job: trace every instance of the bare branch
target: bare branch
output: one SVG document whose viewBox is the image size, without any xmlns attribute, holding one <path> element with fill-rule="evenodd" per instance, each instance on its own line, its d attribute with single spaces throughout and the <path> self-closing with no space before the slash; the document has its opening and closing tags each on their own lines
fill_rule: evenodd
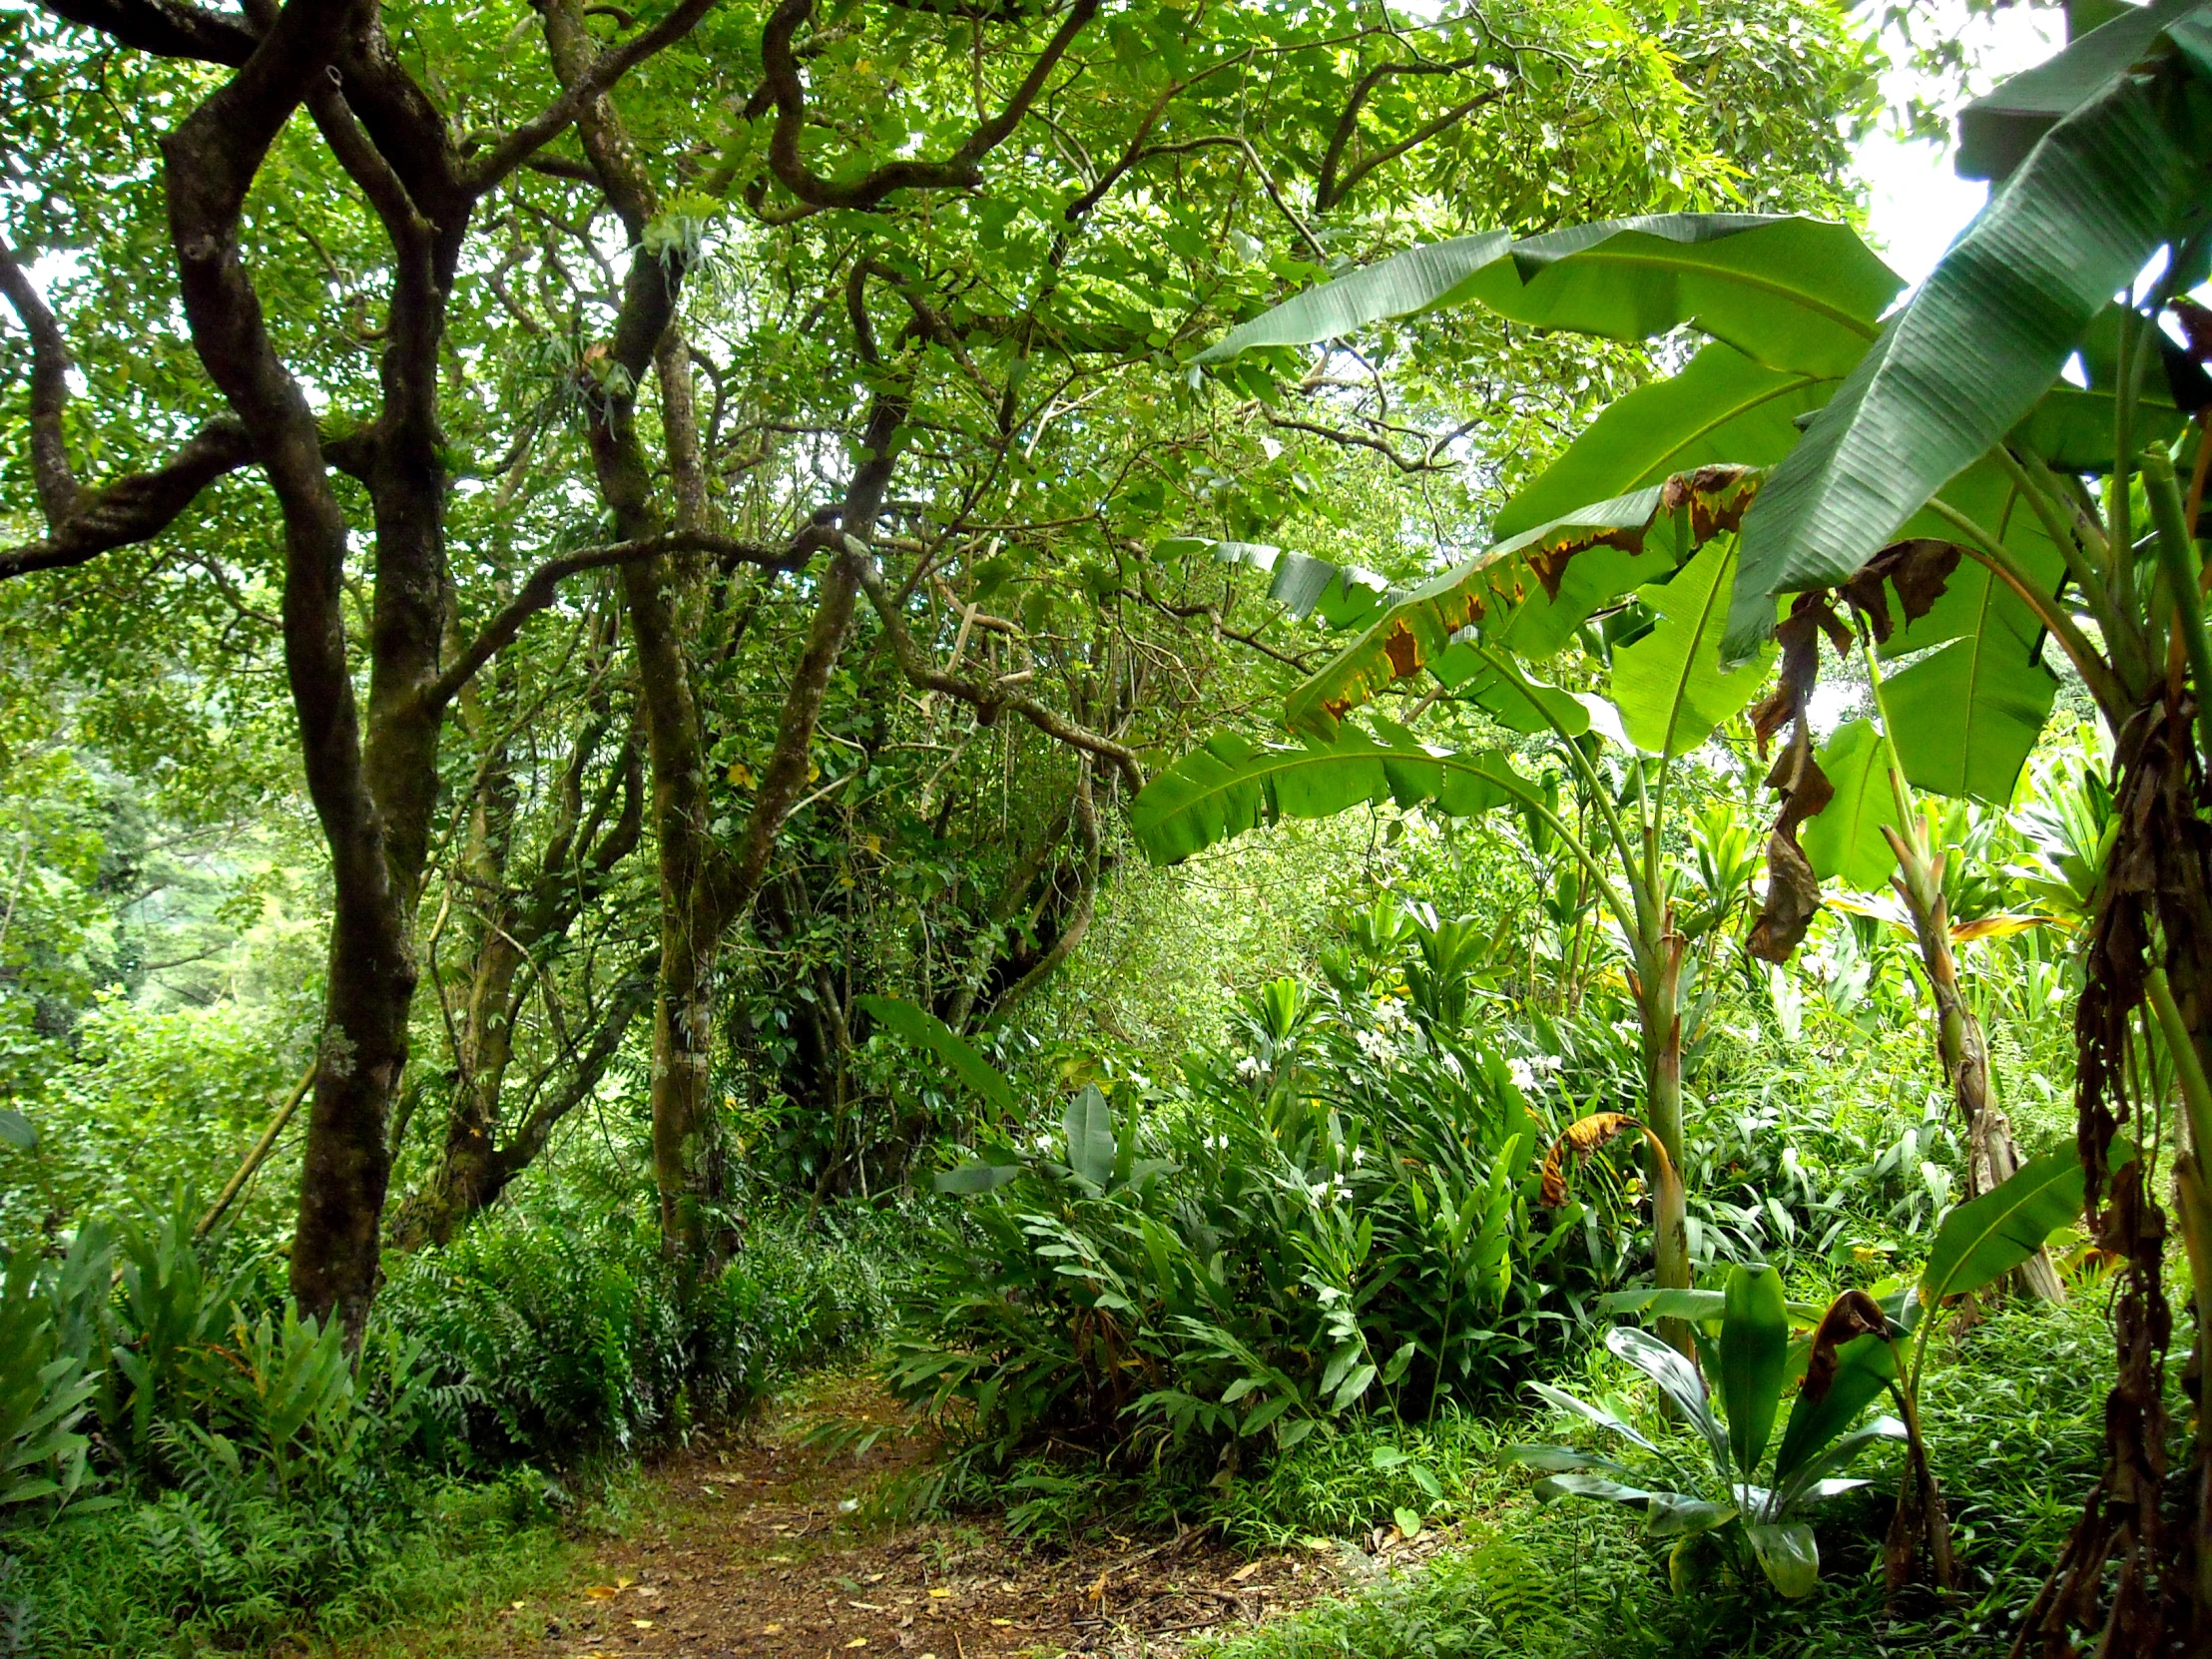
<svg viewBox="0 0 2212 1659">
<path fill-rule="evenodd" d="M 813 15 L 814 0 L 782 0 L 764 27 L 762 41 L 765 86 L 778 112 L 767 158 L 775 178 L 810 211 L 840 209 L 869 211 L 901 189 L 973 189 L 982 183 L 978 162 L 1011 135 L 1040 93 L 1051 72 L 1099 9 L 1102 0 L 1078 0 L 1033 65 L 1027 77 L 998 114 L 976 127 L 950 157 L 941 161 L 897 160 L 877 167 L 855 181 L 841 182 L 813 173 L 800 153 L 800 138 L 806 122 L 806 94 L 793 44 L 796 33 Z"/>
<path fill-rule="evenodd" d="M 588 548 L 545 561 L 534 571 L 517 594 L 422 695 L 430 707 L 442 707 L 499 651 L 512 642 L 530 617 L 552 605 L 562 581 L 583 572 L 617 566 L 670 553 L 701 552 L 712 554 L 730 563 L 751 563 L 773 572 L 801 569 L 823 541 L 805 533 L 781 551 L 698 529 L 681 529 L 632 540 Z"/>
<path fill-rule="evenodd" d="M 234 67 L 242 66 L 253 52 L 259 33 L 240 12 L 215 12 L 180 0 L 37 0 L 42 7 L 62 19 L 99 31 L 120 43 L 162 57 L 199 60 Z"/>
</svg>

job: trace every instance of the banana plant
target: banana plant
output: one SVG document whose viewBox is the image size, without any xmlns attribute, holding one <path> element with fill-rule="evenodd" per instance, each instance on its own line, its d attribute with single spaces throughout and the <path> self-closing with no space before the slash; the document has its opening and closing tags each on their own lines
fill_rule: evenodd
<svg viewBox="0 0 2212 1659">
<path fill-rule="evenodd" d="M 1588 888 L 1626 942 L 1643 1043 L 1644 1118 L 1675 1168 L 1682 1164 L 1682 973 L 1687 935 L 1673 901 L 1682 874 L 1666 846 L 1670 811 L 1680 810 L 1679 765 L 1752 699 L 1764 678 L 1756 665 L 1724 675 L 1717 666 L 1718 636 L 1730 569 L 1726 511 L 1708 513 L 1711 502 L 1735 499 L 1736 478 L 1717 486 L 1679 479 L 1648 492 L 1642 534 L 1666 530 L 1659 517 L 1673 502 L 1675 567 L 1670 581 L 1640 590 L 1655 620 L 1647 634 L 1612 651 L 1612 701 L 1571 699 L 1533 680 L 1513 653 L 1464 628 L 1440 656 L 1437 678 L 1512 729 L 1548 734 L 1591 808 L 1587 832 L 1562 817 L 1555 790 L 1520 773 L 1502 751 L 1456 752 L 1434 748 L 1388 719 L 1371 718 L 1365 729 L 1349 719 L 1365 687 L 1345 680 L 1316 700 L 1310 682 L 1291 697 L 1294 709 L 1328 708 L 1308 721 L 1303 744 L 1255 745 L 1225 732 L 1157 776 L 1131 807 L 1131 829 L 1149 857 L 1164 864 L 1283 817 L 1316 819 L 1384 799 L 1460 817 L 1514 806 L 1579 866 Z M 1656 1279 L 1666 1287 L 1690 1284 L 1687 1228 L 1678 1214 L 1655 1227 Z M 1599 725 L 1614 727 L 1625 762 L 1622 787 L 1600 767 Z M 1555 557 L 1574 538 L 1560 535 L 1546 544 Z"/>
<path fill-rule="evenodd" d="M 1778 1592 L 1794 1599 L 1814 1590 L 1821 1570 L 1817 1540 L 1805 1516 L 1820 1502 L 1870 1483 L 1844 1473 L 1873 1443 L 1907 1438 L 1905 1423 L 1884 1415 L 1860 1427 L 1861 1416 L 1900 1375 L 1896 1343 L 1885 1316 L 1862 1292 L 1847 1292 L 1832 1305 L 1815 1336 L 1804 1377 L 1778 1440 L 1774 1435 L 1790 1371 L 1791 1328 L 1780 1277 L 1765 1264 L 1733 1267 L 1723 1292 L 1701 1294 L 1698 1314 L 1717 1313 L 1718 1336 L 1696 1331 L 1703 1375 L 1673 1348 L 1635 1326 L 1614 1327 L 1605 1346 L 1656 1383 L 1697 1439 L 1687 1455 L 1669 1441 L 1645 1435 L 1613 1412 L 1542 1382 L 1528 1384 L 1542 1398 L 1640 1449 L 1662 1474 L 1657 1482 L 1615 1459 L 1556 1444 L 1509 1447 L 1509 1458 L 1545 1472 L 1536 1489 L 1541 1498 L 1580 1497 L 1616 1502 L 1644 1511 L 1647 1536 L 1674 1540 L 1668 1572 L 1677 1593 L 1692 1593 L 1732 1554 L 1744 1568 L 1753 1560 Z"/>
<path fill-rule="evenodd" d="M 2139 1165 L 2112 1166 L 2107 1152 L 2122 1123 L 2157 1106 L 2131 1098 L 2128 1050 L 2146 1026 L 2171 1035 L 2184 1087 L 2212 1055 L 2212 850 L 2200 825 L 2212 745 L 2212 666 L 2195 533 L 2212 443 L 2188 441 L 2212 394 L 2200 362 L 2212 319 L 2184 298 L 2207 272 L 2212 127 L 2212 7 L 2172 1 L 2121 15 L 1984 104 L 1969 135 L 2010 177 L 1906 306 L 1883 318 L 1895 286 L 1845 293 L 1870 257 L 1843 228 L 1707 219 L 1615 223 L 1518 243 L 1497 235 L 1403 257 L 1310 294 L 1228 337 L 1216 351 L 1315 340 L 1439 303 L 1478 301 L 1524 321 L 1629 338 L 1692 322 L 1712 340 L 1685 371 L 1616 403 L 1516 505 L 1532 515 L 1636 485 L 1687 458 L 1772 468 L 1744 520 L 1725 656 L 1745 656 L 1794 622 L 1817 627 L 1824 593 L 1895 586 L 1906 623 L 1879 642 L 1887 655 L 1917 654 L 1888 684 L 1889 736 L 1908 782 L 1935 793 L 2004 802 L 2051 709 L 2056 681 L 2040 657 L 2047 637 L 2076 669 L 2115 738 L 2119 824 L 2086 959 L 2078 1091 L 2091 1207 L 2111 1188 L 2129 1262 L 2106 1486 L 2152 1480 L 2166 1421 L 2154 1379 L 2168 1328 L 2156 1267 L 2162 1218 Z M 2212 1636 L 2212 1436 L 2201 1433 L 2192 1466 L 2171 1476 L 2187 1527 L 2135 1529 L 2115 1506 L 2095 1501 L 2027 1627 L 2060 1647 L 2083 1608 L 2108 1608 L 2102 1645 L 2143 1652 Z M 1783 937 L 1818 903 L 1818 882 L 1794 832 L 1826 803 L 1829 786 L 1808 752 L 1800 675 L 1781 821 L 1770 843 L 1769 912 Z M 1424 666 L 1435 631 L 1406 616 L 1336 677 L 1375 685 Z M 2184 1244 L 2212 1265 L 2205 1186 L 2193 1149 L 2174 1158 Z M 1482 573 L 1422 590 L 1435 620 L 1473 621 Z M 1612 576 L 1589 560 L 1575 601 Z M 2160 314 L 2172 314 L 2192 345 L 2167 339 Z M 2189 1576 L 2186 1598 L 2158 1587 Z"/>
<path fill-rule="evenodd" d="M 1992 1192 L 2023 1165 L 2008 1119 L 1993 1098 L 1985 1035 L 1961 988 L 1954 947 L 1962 931 L 1953 925 L 1945 874 L 1950 874 L 1934 804 L 1917 798 L 1888 733 L 1896 728 L 1865 613 L 1861 613 L 1862 648 L 1881 730 L 1862 720 L 1847 724 L 1830 737 L 1815 766 L 1833 794 L 1800 832 L 1803 851 L 1818 879 L 1841 877 L 1863 892 L 1888 882 L 1901 901 L 1934 1006 L 1936 1050 L 1967 1145 L 1966 1198 Z M 2018 1267 L 2013 1281 L 2024 1294 L 2041 1301 L 2062 1301 L 2063 1290 L 2046 1255 L 2038 1248 Z"/>
</svg>

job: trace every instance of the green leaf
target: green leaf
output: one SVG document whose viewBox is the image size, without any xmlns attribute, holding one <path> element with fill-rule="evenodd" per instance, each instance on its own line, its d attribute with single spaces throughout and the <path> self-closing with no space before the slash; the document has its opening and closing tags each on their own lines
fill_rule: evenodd
<svg viewBox="0 0 2212 1659">
<path fill-rule="evenodd" d="M 1665 584 L 1639 588 L 1639 595 L 1660 617 L 1652 631 L 1614 654 L 1612 693 L 1630 741 L 1648 753 L 1677 757 L 1701 746 L 1719 725 L 1741 710 L 1760 691 L 1771 651 L 1725 675 L 1720 668 L 1719 650 L 1734 558 L 1733 548 L 1711 543 Z"/>
<path fill-rule="evenodd" d="M 2029 657 L 2009 630 L 1994 625 L 1985 632 L 1955 640 L 1886 682 L 1885 703 L 1893 723 L 1900 761 L 1908 781 L 1917 788 L 1951 797 L 1965 797 L 2002 807 L 2010 805 L 2018 777 L 2052 709 L 2059 683 L 2047 667 Z"/>
<path fill-rule="evenodd" d="M 1802 1522 L 1746 1526 L 1745 1531 L 1760 1565 L 1775 1589 L 1787 1598 L 1801 1598 L 1817 1587 L 1820 1565 L 1817 1542 L 1811 1526 Z"/>
<path fill-rule="evenodd" d="M 941 1172 L 935 1176 L 933 1184 L 937 1193 L 951 1195 L 973 1195 L 992 1191 L 1009 1184 L 1024 1173 L 1024 1167 L 1018 1163 L 1000 1164 L 978 1161 L 972 1161 Z"/>
<path fill-rule="evenodd" d="M 1088 1084 L 1069 1101 L 1063 1118 L 1067 1163 L 1077 1176 L 1102 1190 L 1112 1182 L 1118 1148 L 1112 1112 L 1100 1089 Z"/>
<path fill-rule="evenodd" d="M 1234 330 L 1196 360 L 1217 362 L 1255 345 L 1308 343 L 1351 334 L 1369 322 L 1473 300 L 1528 325 L 1639 341 L 1690 323 L 1775 368 L 1838 376 L 1852 366 L 1902 282 L 1847 227 L 1800 218 L 1721 214 L 1673 214 L 1611 220 L 1513 242 L 1496 232 L 1413 250 L 1307 291 Z"/>
<path fill-rule="evenodd" d="M 1562 1496 L 1583 1496 L 1637 1505 L 1647 1502 L 1652 1495 L 1649 1491 L 1601 1476 L 1579 1472 L 1566 1472 L 1547 1477 L 1535 1483 L 1534 1490 L 1538 1498 L 1547 1500 Z"/>
<path fill-rule="evenodd" d="M 1393 1511 L 1393 1519 L 1398 1531 L 1403 1538 L 1410 1539 L 1418 1535 L 1422 1528 L 1422 1520 L 1417 1511 L 1405 1506 L 1396 1506 Z"/>
<path fill-rule="evenodd" d="M 2074 1149 L 2068 1145 L 2031 1160 L 1993 1190 L 1949 1211 L 1939 1228 L 1921 1282 L 1922 1302 L 1933 1308 L 1944 1299 L 1978 1290 L 2027 1260 L 2053 1231 L 2079 1217 L 2085 1196 L 2085 1176 Z"/>
<path fill-rule="evenodd" d="M 1852 1338 L 1835 1349 L 1837 1364 L 1828 1388 L 1817 1396 L 1802 1388 L 1794 1403 L 1773 1465 L 1777 1486 L 1786 1485 L 1808 1460 L 1852 1429 L 1869 1404 L 1896 1379 L 1899 1370 L 1895 1345 L 1884 1336 L 1869 1333 Z"/>
<path fill-rule="evenodd" d="M 1818 765 L 1836 791 L 1828 805 L 1801 828 L 1800 844 L 1820 879 L 1838 878 L 1859 891 L 1880 891 L 1896 865 L 1896 852 L 1881 831 L 1883 827 L 1900 828 L 1896 794 L 1891 784 L 1889 742 L 1863 718 L 1839 727 L 1818 755 Z"/>
<path fill-rule="evenodd" d="M 1635 1327 L 1615 1327 L 1606 1333 L 1606 1348 L 1650 1377 L 1671 1398 L 1684 1417 L 1701 1433 L 1711 1450 L 1716 1469 L 1725 1472 L 1730 1466 L 1731 1450 L 1728 1434 L 1713 1415 L 1703 1381 L 1694 1366 L 1676 1350 L 1652 1334 Z"/>
<path fill-rule="evenodd" d="M 1563 1446 L 1532 1444 L 1512 1444 L 1503 1448 L 1502 1455 L 1507 1461 L 1551 1473 L 1573 1472 L 1593 1468 L 1605 1468 L 1621 1473 L 1627 1472 L 1623 1466 L 1612 1460 Z"/>
<path fill-rule="evenodd" d="M 868 994 L 855 998 L 856 1005 L 899 1038 L 937 1054 L 973 1092 L 1005 1118 L 1017 1110 L 1012 1088 L 1005 1076 L 983 1059 L 974 1048 L 936 1016 L 905 1000 Z"/>
<path fill-rule="evenodd" d="M 1946 481 L 1974 461 L 2036 406 L 2097 313 L 2177 229 L 2197 194 L 2199 167 L 2166 124 L 2178 71 L 2170 63 L 2159 77 L 2122 75 L 2054 127 L 1958 241 L 1779 466 L 1745 522 L 1727 645 L 1731 657 L 1747 654 L 1774 629 L 1776 595 L 1840 582 L 1886 545 Z"/>
<path fill-rule="evenodd" d="M 1577 738 L 1590 728 L 1590 712 L 1575 695 L 1525 676 L 1515 677 L 1484 661 L 1474 645 L 1462 639 L 1448 647 L 1431 667 L 1438 681 L 1481 709 L 1507 730 L 1521 734 L 1560 731 Z"/>
<path fill-rule="evenodd" d="M 1495 231 L 1419 247 L 1310 289 L 1235 328 L 1193 360 L 1199 363 L 1224 362 L 1245 350 L 1267 345 L 1300 345 L 1353 334 L 1370 322 L 1413 313 L 1458 299 L 1471 276 L 1499 260 L 1511 245 L 1510 233 Z"/>
<path fill-rule="evenodd" d="M 1766 1265 L 1738 1265 L 1731 1270 L 1724 1290 L 1725 1306 L 1719 1343 L 1721 1403 L 1728 1425 L 1730 1447 L 1740 1476 L 1747 1481 L 1755 1476 L 1778 1414 L 1790 1341 L 1790 1328 L 1780 1276 Z"/>
<path fill-rule="evenodd" d="M 2050 128 L 2141 57 L 2159 30 L 2193 9 L 2198 0 L 2164 0 L 2153 6 L 2118 5 L 2117 16 L 2072 41 L 2064 50 L 2006 81 L 1959 112 L 1956 169 L 1963 178 L 2000 180 L 2007 176 Z"/>
<path fill-rule="evenodd" d="M 1714 1502 L 1679 1493 L 1653 1492 L 1646 1505 L 1646 1533 L 1657 1539 L 1688 1537 L 1714 1530 L 1736 1517 L 1739 1511 L 1735 1504 Z"/>
<path fill-rule="evenodd" d="M 1505 617 L 1539 594 L 1551 602 L 1551 626 L 1565 625 L 1562 639 L 1595 609 L 1631 587 L 1638 576 L 1662 573 L 1673 565 L 1673 523 L 1678 511 L 1689 512 L 1693 547 L 1740 522 L 1759 488 L 1759 474 L 1723 467 L 1668 479 L 1664 484 L 1591 505 L 1498 544 L 1398 598 L 1352 645 L 1290 695 L 1285 713 L 1293 729 L 1324 731 L 1397 680 L 1419 673 L 1442 658 L 1462 628 Z M 1598 548 L 1615 549 L 1620 556 L 1598 564 L 1609 579 L 1592 587 L 1570 588 L 1578 564 Z M 1542 655 L 1509 630 L 1505 642 L 1519 654 Z M 1660 543 L 1646 554 L 1646 543 L 1656 525 Z"/>
<path fill-rule="evenodd" d="M 1695 1323 L 1704 1323 L 1722 1318 L 1726 1300 L 1725 1293 L 1721 1291 L 1643 1288 L 1636 1290 L 1610 1293 L 1598 1298 L 1599 1312 L 1609 1315 L 1638 1312 L 1648 1319 L 1679 1319 Z"/>
<path fill-rule="evenodd" d="M 35 1127 L 26 1116 L 12 1109 L 0 1108 L 0 1140 L 26 1151 L 36 1150 L 40 1139 Z"/>
<path fill-rule="evenodd" d="M 1839 384 L 1837 378 L 1766 368 L 1729 344 L 1708 343 L 1679 373 L 1635 389 L 1612 402 L 1543 474 L 1509 501 L 1493 521 L 1492 534 L 1507 538 L 1574 511 L 1579 506 L 1654 485 L 1671 475 L 1713 464 L 1771 465 L 1784 458 L 1800 438 L 1795 418 L 1824 404 Z"/>
<path fill-rule="evenodd" d="M 1383 743 L 1352 725 L 1327 742 L 1316 738 L 1302 747 L 1255 745 L 1232 733 L 1222 733 L 1156 775 L 1132 804 L 1129 824 L 1139 844 L 1154 863 L 1175 863 L 1206 847 L 1286 818 L 1327 818 L 1359 805 L 1394 799 L 1400 806 L 1431 805 L 1448 816 L 1473 816 L 1536 793 L 1499 752 L 1450 753 L 1434 751 L 1402 735 Z"/>
<path fill-rule="evenodd" d="M 1547 1383 L 1532 1381 L 1526 1385 L 1549 1403 L 1582 1417 L 1596 1425 L 1618 1434 L 1645 1450 L 1656 1453 L 1657 1449 L 1649 1439 L 1616 1415 Z"/>
</svg>

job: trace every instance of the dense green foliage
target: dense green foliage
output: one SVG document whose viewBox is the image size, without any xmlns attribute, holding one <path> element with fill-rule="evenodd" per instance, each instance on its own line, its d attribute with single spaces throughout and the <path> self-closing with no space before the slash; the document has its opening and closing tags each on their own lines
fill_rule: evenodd
<svg viewBox="0 0 2212 1659">
<path fill-rule="evenodd" d="M 1847 159 L 1875 114 L 1872 45 L 1829 0 L 1564 1 L 1412 13 L 1348 3 L 769 4 L 251 7 L 0 3 L 0 1655 L 248 1653 L 356 1633 L 538 1574 L 625 1506 L 642 1460 L 732 1429 L 811 1370 L 863 1367 L 925 1443 L 878 1518 L 996 1513 L 1021 1549 L 1167 1524 L 1339 1557 L 1348 1594 L 1217 1648 L 1225 1656 L 2045 1651 L 2198 1652 L 2212 1616 L 2189 1522 L 2212 1483 L 2198 1285 L 2212 1285 L 2212 658 L 2199 531 L 2212 425 L 2206 198 L 2212 7 L 2121 16 L 1967 134 L 2013 176 L 1927 281 L 1911 287 L 1860 237 Z"/>
</svg>

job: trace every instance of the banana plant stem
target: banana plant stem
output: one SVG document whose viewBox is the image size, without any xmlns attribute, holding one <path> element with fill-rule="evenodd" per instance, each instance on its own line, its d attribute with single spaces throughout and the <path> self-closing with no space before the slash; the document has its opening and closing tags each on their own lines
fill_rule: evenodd
<svg viewBox="0 0 2212 1659">
<path fill-rule="evenodd" d="M 2174 1064 L 2176 1079 L 2188 1117 L 2192 1146 L 2201 1160 L 2212 1147 L 2212 1082 L 2208 1082 L 2202 1059 L 2173 994 L 2163 965 L 2152 967 L 2146 975 L 2146 991 Z"/>
<path fill-rule="evenodd" d="M 2199 581 L 2198 560 L 2170 459 L 2155 445 L 2143 457 L 2142 474 L 2154 521 L 2159 558 L 2164 568 L 2197 699 L 2197 719 L 2200 749 L 2207 771 L 2212 773 L 2212 640 L 2208 640 Z"/>
<path fill-rule="evenodd" d="M 2114 729 L 2126 718 L 2130 705 L 2119 679 L 2061 603 L 2041 591 L 2008 549 L 1976 521 L 1937 498 L 1928 505 L 1963 535 L 1967 551 L 2013 589 L 2058 640 Z"/>
</svg>

